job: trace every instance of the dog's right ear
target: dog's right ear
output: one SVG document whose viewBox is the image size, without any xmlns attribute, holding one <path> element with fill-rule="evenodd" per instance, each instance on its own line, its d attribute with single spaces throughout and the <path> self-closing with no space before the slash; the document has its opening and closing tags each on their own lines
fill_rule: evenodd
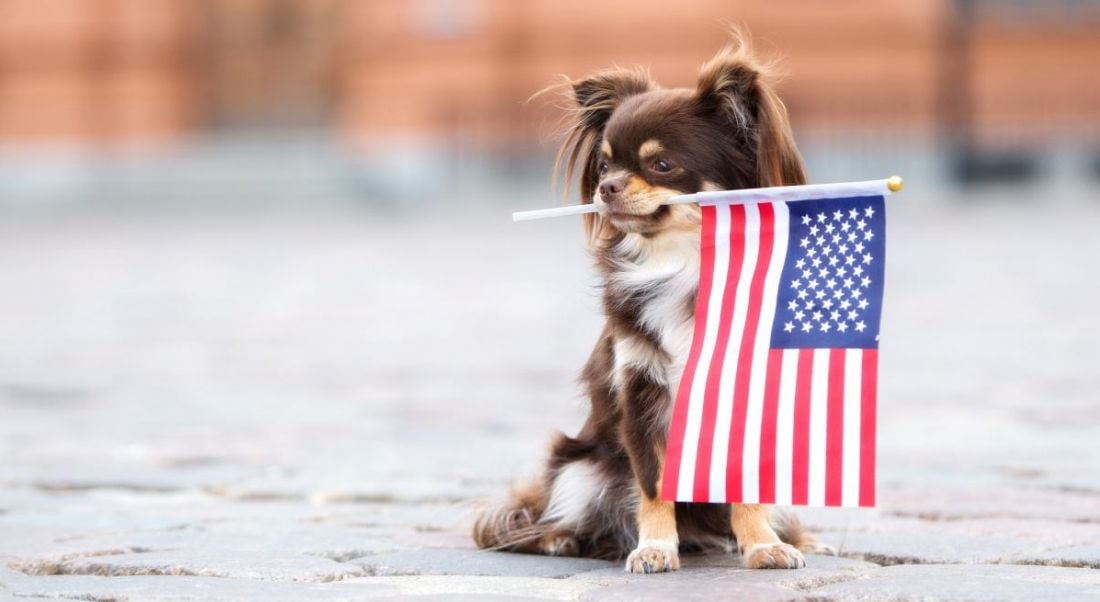
<svg viewBox="0 0 1100 602">
<path fill-rule="evenodd" d="M 579 163 L 581 173 L 579 189 L 581 202 L 587 204 L 592 203 L 592 199 L 599 182 L 598 150 L 603 131 L 614 110 L 627 98 L 650 90 L 654 85 L 648 73 L 643 68 L 604 70 L 579 81 L 570 81 L 569 86 L 574 105 L 571 123 L 558 153 L 555 171 L 565 181 L 565 189 L 568 193 Z M 585 214 L 585 226 L 591 242 L 607 233 L 608 224 L 596 214 Z"/>
<path fill-rule="evenodd" d="M 640 69 L 615 69 L 598 72 L 580 81 L 572 82 L 573 95 L 579 112 L 578 126 L 601 130 L 616 107 L 625 99 L 631 96 L 645 92 L 651 88 L 651 80 L 647 72 Z"/>
</svg>

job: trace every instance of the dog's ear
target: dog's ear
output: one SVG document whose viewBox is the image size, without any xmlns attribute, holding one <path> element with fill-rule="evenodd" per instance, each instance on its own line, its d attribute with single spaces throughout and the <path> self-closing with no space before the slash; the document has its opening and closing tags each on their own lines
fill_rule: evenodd
<svg viewBox="0 0 1100 602">
<path fill-rule="evenodd" d="M 573 105 L 573 113 L 568 130 L 557 157 L 556 170 L 563 177 L 568 191 L 579 163 L 581 203 L 590 204 L 599 182 L 598 150 L 603 130 L 615 109 L 627 98 L 648 91 L 655 85 L 646 70 L 637 69 L 615 69 L 598 72 L 582 80 L 569 82 L 569 92 Z M 590 241 L 606 235 L 608 226 L 598 214 L 585 214 L 585 225 Z"/>
<path fill-rule="evenodd" d="M 725 48 L 702 67 L 697 86 L 697 96 L 703 106 L 724 116 L 736 131 L 737 137 L 746 142 L 755 158 L 755 170 L 759 186 L 771 186 L 803 184 L 806 179 L 804 166 L 792 135 L 785 106 L 766 80 L 767 69 L 754 58 L 745 37 L 735 33 L 735 43 Z"/>
</svg>

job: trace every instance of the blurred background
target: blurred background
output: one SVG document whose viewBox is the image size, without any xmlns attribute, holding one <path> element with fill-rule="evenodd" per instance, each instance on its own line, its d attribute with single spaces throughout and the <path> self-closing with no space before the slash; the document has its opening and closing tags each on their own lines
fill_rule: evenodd
<svg viewBox="0 0 1100 602">
<path fill-rule="evenodd" d="M 844 0 L 840 2 L 687 0 L 681 2 L 548 0 L 0 0 L 0 208 L 37 211 L 62 207 L 203 210 L 247 207 L 420 205 L 448 197 L 530 199 L 523 206 L 539 206 L 550 200 L 548 163 L 559 115 L 550 102 L 525 100 L 563 74 L 576 78 L 612 63 L 647 65 L 665 86 L 691 86 L 698 66 L 727 40 L 724 23 L 744 24 L 765 54 L 780 57 L 787 76 L 780 87 L 815 180 L 865 179 L 899 171 L 926 188 L 997 182 L 1095 183 L 1100 176 L 1100 82 L 1095 73 L 1100 50 L 1100 3 L 1088 0 Z"/>
<path fill-rule="evenodd" d="M 1096 522 L 1100 334 L 1094 261 L 1100 254 L 1100 2 L 1088 0 L 610 0 L 0 0 L 0 459 L 0 516 L 54 525 L 61 507 L 72 510 L 71 527 L 111 520 L 129 526 L 138 502 L 102 498 L 106 510 L 89 518 L 81 507 L 104 490 L 213 499 L 367 503 L 341 518 L 368 535 L 386 538 L 360 516 L 394 500 L 442 501 L 436 523 L 395 540 L 471 545 L 463 530 L 449 531 L 465 501 L 496 492 L 537 463 L 549 429 L 575 430 L 585 411 L 573 383 L 600 329 L 599 303 L 578 219 L 511 224 L 509 212 L 562 204 L 550 181 L 559 115 L 552 102 L 526 99 L 564 74 L 576 78 L 611 64 L 644 64 L 666 86 L 693 86 L 698 67 L 727 41 L 726 23 L 748 27 L 761 53 L 781 57 L 786 77 L 779 86 L 814 182 L 905 176 L 906 188 L 891 204 L 880 411 L 881 499 L 885 509 L 928 517 L 951 503 L 984 517 L 1072 508 L 1075 520 Z M 9 538 L 21 554 L 28 536 Z"/>
</svg>

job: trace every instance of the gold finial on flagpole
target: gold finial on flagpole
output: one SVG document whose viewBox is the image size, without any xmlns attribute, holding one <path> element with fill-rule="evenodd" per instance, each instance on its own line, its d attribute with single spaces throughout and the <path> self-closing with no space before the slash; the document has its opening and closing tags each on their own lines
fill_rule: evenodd
<svg viewBox="0 0 1100 602">
<path fill-rule="evenodd" d="M 887 185 L 888 189 L 892 192 L 899 192 L 903 187 L 903 181 L 901 177 L 896 175 L 891 177 L 887 181 Z"/>
</svg>

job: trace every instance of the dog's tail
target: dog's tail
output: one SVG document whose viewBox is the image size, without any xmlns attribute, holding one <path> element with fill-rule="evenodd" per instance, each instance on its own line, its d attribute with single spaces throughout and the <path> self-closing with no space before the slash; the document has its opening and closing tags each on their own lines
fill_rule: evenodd
<svg viewBox="0 0 1100 602">
<path fill-rule="evenodd" d="M 473 538 L 478 547 L 484 549 L 532 553 L 539 553 L 544 540 L 554 529 L 554 525 L 539 522 L 548 502 L 548 488 L 543 479 L 539 478 L 513 488 L 505 499 L 486 503 L 478 510 L 473 529 Z"/>
<path fill-rule="evenodd" d="M 808 530 L 804 526 L 792 510 L 772 507 L 769 516 L 769 522 L 781 540 L 804 552 L 813 554 L 836 555 L 836 550 L 830 546 L 820 543 L 814 535 Z"/>
</svg>

